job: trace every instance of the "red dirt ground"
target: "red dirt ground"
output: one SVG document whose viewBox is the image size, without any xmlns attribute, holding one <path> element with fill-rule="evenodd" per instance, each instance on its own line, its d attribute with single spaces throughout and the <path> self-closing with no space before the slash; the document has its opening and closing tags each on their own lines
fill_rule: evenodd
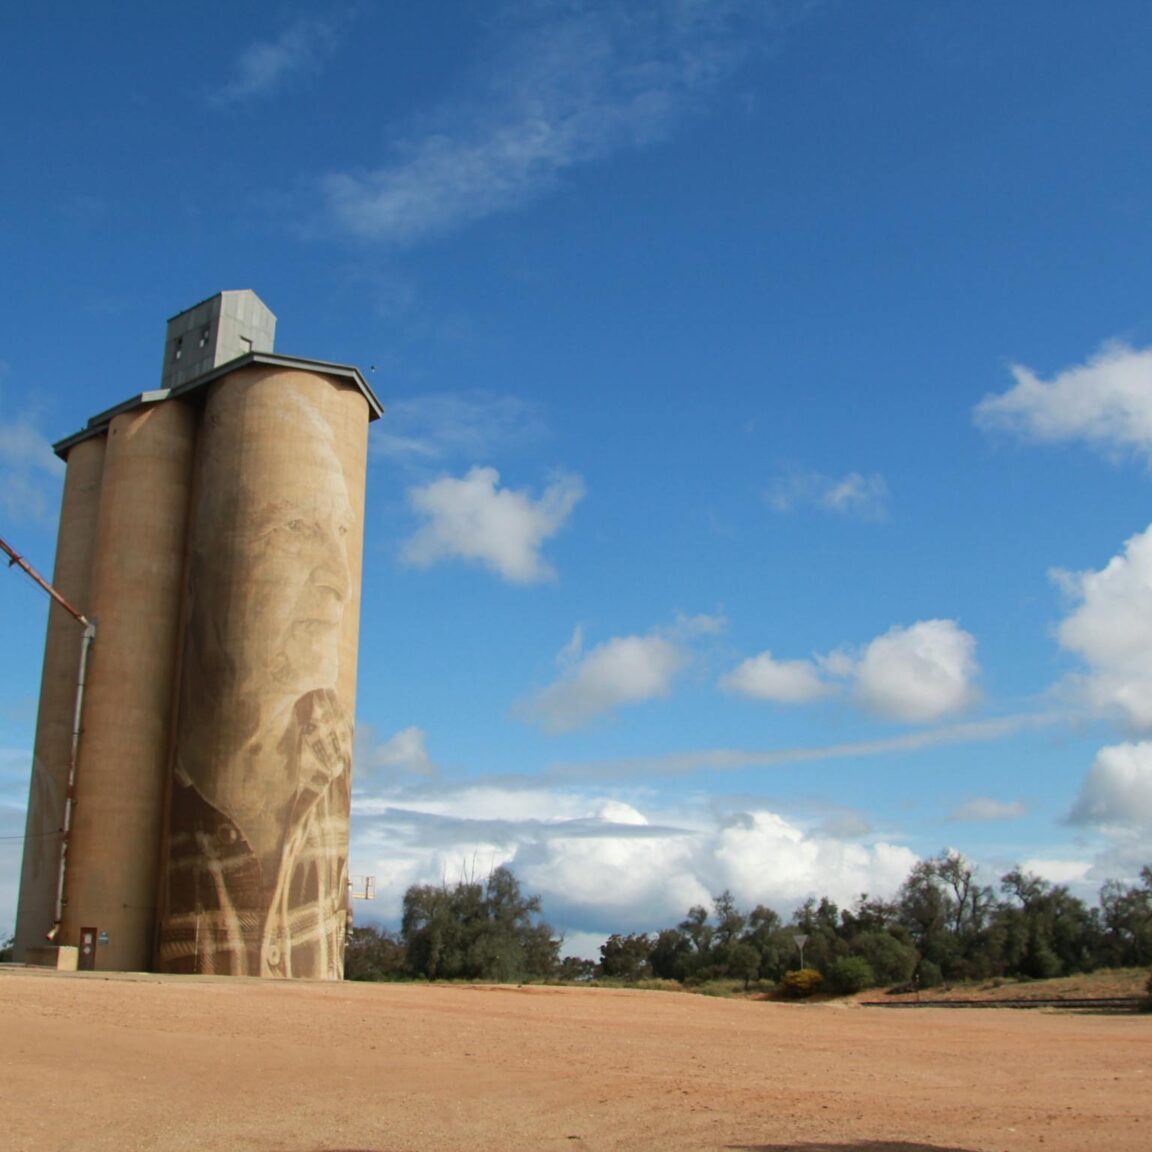
<svg viewBox="0 0 1152 1152">
<path fill-rule="evenodd" d="M 1152 1145 L 1152 1015 L 1110 1016 L 988 1009 L 891 1011 L 836 1005 L 795 1005 L 628 990 L 298 983 L 212 978 L 71 974 L 11 968 L 0 970 L 0 1148 L 20 1152 L 335 1152 L 618 1150 L 740 1149 L 755 1152 L 1016 1152 L 1146 1152 Z"/>
</svg>

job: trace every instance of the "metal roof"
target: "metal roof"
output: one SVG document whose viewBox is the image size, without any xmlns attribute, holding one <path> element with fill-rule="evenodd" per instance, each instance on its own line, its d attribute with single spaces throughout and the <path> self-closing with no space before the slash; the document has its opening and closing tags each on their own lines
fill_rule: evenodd
<svg viewBox="0 0 1152 1152">
<path fill-rule="evenodd" d="M 358 369 L 352 366 L 267 352 L 253 352 L 237 358 L 177 387 L 143 392 L 90 418 L 83 429 L 55 443 L 53 449 L 57 456 L 65 460 L 69 450 L 78 443 L 105 433 L 114 416 L 151 404 L 171 399 L 188 398 L 216 380 L 252 365 L 264 365 L 289 369 L 305 369 L 327 376 L 339 378 L 354 385 L 366 399 L 369 407 L 369 421 L 378 419 L 385 411 L 379 400 Z"/>
</svg>

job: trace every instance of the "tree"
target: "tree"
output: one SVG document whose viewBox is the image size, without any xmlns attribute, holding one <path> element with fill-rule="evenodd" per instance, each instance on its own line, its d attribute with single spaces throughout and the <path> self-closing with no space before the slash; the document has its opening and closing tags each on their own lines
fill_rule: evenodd
<svg viewBox="0 0 1152 1152">
<path fill-rule="evenodd" d="M 374 981 L 394 979 L 404 973 L 406 956 L 403 943 L 394 933 L 383 932 L 372 926 L 352 928 L 345 952 L 345 980 Z"/>
<path fill-rule="evenodd" d="M 1102 962 L 1112 966 L 1144 966 L 1152 963 L 1152 868 L 1145 866 L 1141 871 L 1139 885 L 1128 887 L 1116 880 L 1107 880 L 1100 891 L 1100 917 L 1101 925 L 1100 958 Z"/>
<path fill-rule="evenodd" d="M 601 947 L 600 974 L 607 977 L 613 977 L 633 982 L 650 975 L 652 970 L 649 961 L 652 947 L 650 939 L 646 934 L 631 934 L 624 936 L 613 933 Z"/>
<path fill-rule="evenodd" d="M 1071 894 L 1065 886 L 1053 885 L 1034 874 L 1014 869 L 1002 877 L 1001 890 L 1012 899 L 1001 905 L 998 923 L 1004 930 L 1008 945 L 1005 956 L 1010 971 L 1035 978 L 1048 978 L 1090 968 L 1098 937 L 1092 918 L 1083 902 Z"/>
<path fill-rule="evenodd" d="M 691 941 L 684 932 L 676 928 L 668 928 L 660 931 L 652 944 L 649 956 L 649 961 L 653 975 L 661 979 L 683 980 L 688 976 L 692 968 L 693 950 Z"/>
<path fill-rule="evenodd" d="M 430 979 L 466 979 L 508 982 L 550 976 L 558 963 L 560 940 L 555 938 L 551 926 L 538 918 L 541 910 L 539 896 L 525 897 L 514 874 L 504 866 L 494 870 L 485 884 L 461 881 L 454 888 L 415 884 L 404 895 L 401 935 L 406 949 L 408 971 Z"/>
<path fill-rule="evenodd" d="M 760 958 L 758 974 L 760 979 L 778 981 L 788 969 L 796 952 L 792 931 L 786 930 L 780 917 L 775 911 L 763 905 L 758 905 L 749 913 L 742 941 L 756 949 Z"/>
</svg>

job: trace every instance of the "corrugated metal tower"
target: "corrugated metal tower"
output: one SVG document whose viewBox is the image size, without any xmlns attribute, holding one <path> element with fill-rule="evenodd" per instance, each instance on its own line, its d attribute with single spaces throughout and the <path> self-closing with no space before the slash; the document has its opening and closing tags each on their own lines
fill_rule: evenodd
<svg viewBox="0 0 1152 1152">
<path fill-rule="evenodd" d="M 68 851 L 61 853 L 76 689 L 78 626 L 54 604 L 49 621 L 17 924 L 17 958 L 35 959 L 46 938 L 81 948 L 81 965 L 108 970 L 143 970 L 335 978 L 341 976 L 347 905 L 347 848 L 368 422 L 382 414 L 379 403 L 356 368 L 273 354 L 275 318 L 254 292 L 224 292 L 169 320 L 161 385 L 91 419 L 85 429 L 55 446 L 67 465 L 54 583 L 98 628 L 89 661 Z M 63 876 L 63 898 L 57 922 L 57 888 Z"/>
</svg>

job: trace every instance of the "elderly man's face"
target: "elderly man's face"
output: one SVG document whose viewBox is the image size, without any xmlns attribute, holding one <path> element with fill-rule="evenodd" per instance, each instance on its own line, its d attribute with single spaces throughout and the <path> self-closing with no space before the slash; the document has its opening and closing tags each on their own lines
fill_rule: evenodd
<svg viewBox="0 0 1152 1152">
<path fill-rule="evenodd" d="M 335 688 L 338 669 L 339 637 L 345 605 L 351 590 L 346 537 L 353 528 L 353 515 L 338 462 L 332 456 L 330 469 L 301 471 L 277 484 L 276 498 L 258 503 L 244 539 L 248 554 L 248 581 L 243 597 L 243 650 L 247 655 L 242 671 L 241 690 L 294 696 L 316 688 Z"/>
</svg>

